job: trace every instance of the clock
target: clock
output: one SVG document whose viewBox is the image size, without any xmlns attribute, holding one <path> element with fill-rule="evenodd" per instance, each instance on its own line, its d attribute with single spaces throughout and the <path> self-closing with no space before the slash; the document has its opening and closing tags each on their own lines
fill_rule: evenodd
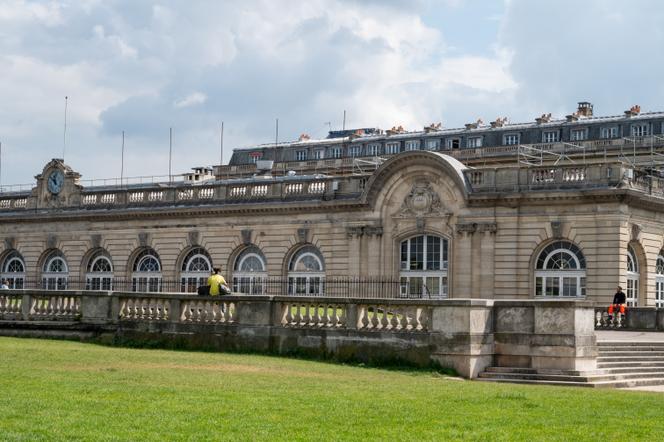
<svg viewBox="0 0 664 442">
<path fill-rule="evenodd" d="M 47 186 L 50 193 L 55 194 L 59 194 L 62 189 L 64 182 L 64 175 L 62 171 L 57 169 L 50 173 L 47 179 Z"/>
</svg>

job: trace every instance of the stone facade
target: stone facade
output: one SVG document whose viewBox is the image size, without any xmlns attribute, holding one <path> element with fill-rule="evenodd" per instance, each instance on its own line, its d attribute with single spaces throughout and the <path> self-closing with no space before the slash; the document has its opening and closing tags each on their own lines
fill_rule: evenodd
<svg viewBox="0 0 664 442">
<path fill-rule="evenodd" d="M 295 268 L 295 262 L 306 250 L 321 265 L 317 272 L 326 278 L 345 277 L 418 280 L 408 290 L 420 290 L 421 284 L 432 297 L 504 299 L 533 299 L 540 289 L 544 297 L 584 299 L 601 303 L 609 302 L 616 285 L 627 287 L 637 281 L 634 302 L 643 307 L 657 304 L 658 258 L 664 245 L 664 186 L 652 176 L 646 183 L 619 163 L 602 163 L 583 165 L 471 169 L 444 154 L 413 150 L 392 157 L 371 173 L 343 176 L 256 177 L 251 179 L 225 179 L 194 184 L 177 182 L 142 185 L 81 187 L 79 174 L 57 159 L 46 165 L 32 191 L 0 195 L 0 259 L 3 277 L 11 277 L 7 267 L 9 258 L 18 257 L 23 261 L 25 280 L 42 280 L 54 255 L 65 261 L 68 280 L 84 280 L 91 275 L 90 262 L 102 254 L 112 264 L 111 277 L 125 279 L 136 277 L 136 263 L 148 251 L 157 255 L 160 279 L 180 280 L 189 251 L 202 249 L 210 265 L 220 266 L 227 279 L 232 280 L 242 253 L 252 248 L 264 263 L 263 277 L 306 278 L 312 267 Z M 547 269 L 538 269 L 538 258 L 552 246 L 577 249 L 578 272 L 565 276 L 568 269 L 562 264 L 555 278 L 547 280 Z M 60 189 L 48 187 L 56 169 L 65 177 Z M 423 258 L 417 238 L 422 238 L 430 256 Z M 628 271 L 629 252 L 633 254 L 637 271 Z"/>
</svg>

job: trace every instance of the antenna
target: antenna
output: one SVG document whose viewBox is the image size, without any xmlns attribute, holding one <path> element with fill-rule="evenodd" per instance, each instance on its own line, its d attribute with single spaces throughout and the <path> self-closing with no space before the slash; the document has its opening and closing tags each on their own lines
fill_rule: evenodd
<svg viewBox="0 0 664 442">
<path fill-rule="evenodd" d="M 0 142 L 0 193 L 2 190 L 2 142 Z"/>
<path fill-rule="evenodd" d="M 224 133 L 224 123 L 222 120 L 221 125 L 220 144 L 220 166 L 223 165 L 223 153 Z"/>
<path fill-rule="evenodd" d="M 343 113 L 343 117 L 342 130 L 345 130 L 346 118 L 346 110 L 344 110 Z"/>
<path fill-rule="evenodd" d="M 67 114 L 68 96 L 65 96 L 64 118 L 64 122 L 63 141 L 63 148 L 62 161 L 64 162 L 65 157 L 66 145 L 66 141 L 67 121 Z"/>
<path fill-rule="evenodd" d="M 328 125 L 328 133 L 332 131 L 331 125 L 331 121 L 330 123 L 329 121 L 322 124 L 327 125 Z"/>
<path fill-rule="evenodd" d="M 169 182 L 172 182 L 172 128 L 173 127 L 169 128 Z"/>
<path fill-rule="evenodd" d="M 279 128 L 279 119 L 277 118 L 276 117 L 275 135 L 275 149 L 277 145 L 278 144 Z"/>
<path fill-rule="evenodd" d="M 120 184 L 122 187 L 123 182 L 124 162 L 125 139 L 125 132 L 123 129 L 122 134 L 121 163 L 121 171 Z"/>
</svg>

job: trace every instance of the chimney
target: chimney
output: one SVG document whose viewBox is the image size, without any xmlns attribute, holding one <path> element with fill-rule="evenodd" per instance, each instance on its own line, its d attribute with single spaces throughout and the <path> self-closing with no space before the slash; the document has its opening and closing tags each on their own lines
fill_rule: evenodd
<svg viewBox="0 0 664 442">
<path fill-rule="evenodd" d="M 482 125 L 483 123 L 482 119 L 478 119 L 476 122 L 472 123 L 465 124 L 465 127 L 467 130 L 476 129 Z"/>
<path fill-rule="evenodd" d="M 592 117 L 593 115 L 593 107 L 592 103 L 588 102 L 578 102 L 578 105 L 576 114 L 581 117 Z"/>
<path fill-rule="evenodd" d="M 401 126 L 394 126 L 390 129 L 387 130 L 386 133 L 388 136 L 393 135 L 400 134 L 405 132 L 404 128 L 400 125 Z"/>
<path fill-rule="evenodd" d="M 431 125 L 423 127 L 426 134 L 431 132 L 440 130 L 442 126 L 442 123 L 438 122 L 440 123 L 432 123 Z"/>
<path fill-rule="evenodd" d="M 504 126 L 504 125 L 507 121 L 507 117 L 499 117 L 494 121 L 490 122 L 491 129 L 492 128 L 499 128 Z"/>
<path fill-rule="evenodd" d="M 298 140 L 302 142 L 302 141 L 306 141 L 310 140 L 310 136 L 308 134 L 304 133 L 302 133 L 299 137 L 299 139 Z"/>
<path fill-rule="evenodd" d="M 551 113 L 547 113 L 549 114 L 543 114 L 539 117 L 535 119 L 536 123 L 539 124 L 547 123 L 551 121 Z"/>
<path fill-rule="evenodd" d="M 633 105 L 629 110 L 625 111 L 625 116 L 629 118 L 630 117 L 635 116 L 640 114 L 641 110 L 640 105 Z"/>
</svg>

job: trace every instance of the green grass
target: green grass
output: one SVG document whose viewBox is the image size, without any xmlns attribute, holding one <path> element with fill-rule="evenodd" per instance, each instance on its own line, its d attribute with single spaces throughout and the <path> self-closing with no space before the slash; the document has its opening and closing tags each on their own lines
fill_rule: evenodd
<svg viewBox="0 0 664 442">
<path fill-rule="evenodd" d="M 434 372 L 385 370 L 266 356 L 116 348 L 62 341 L 0 338 L 0 440 L 437 440 L 659 440 L 664 432 L 664 394 L 626 391 L 508 385 L 455 380 Z"/>
</svg>

